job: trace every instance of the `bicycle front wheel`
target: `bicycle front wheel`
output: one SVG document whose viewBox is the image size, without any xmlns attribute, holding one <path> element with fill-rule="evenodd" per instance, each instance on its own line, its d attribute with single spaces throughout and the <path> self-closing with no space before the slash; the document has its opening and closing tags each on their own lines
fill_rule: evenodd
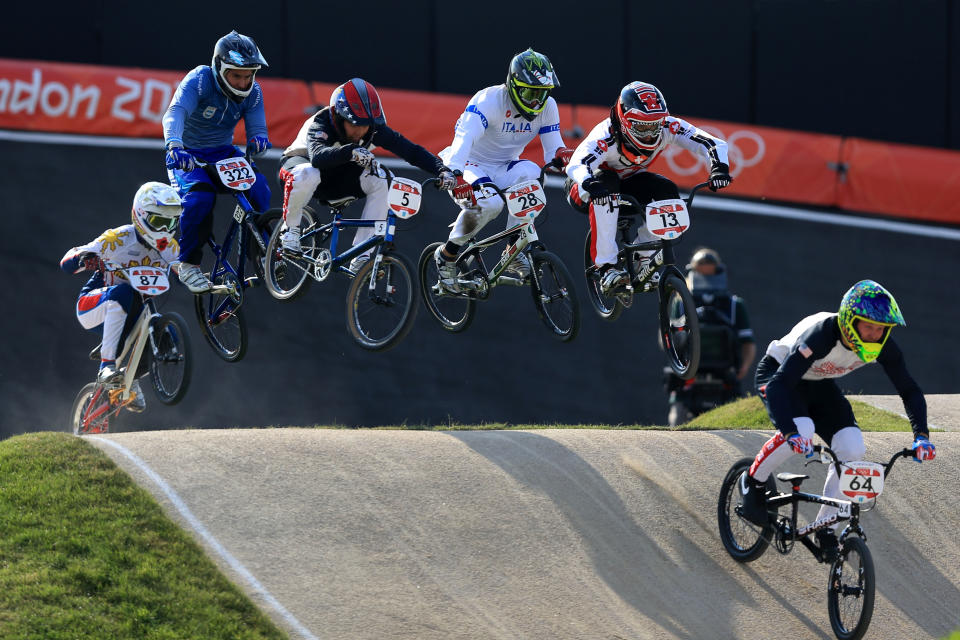
<svg viewBox="0 0 960 640">
<path fill-rule="evenodd" d="M 228 362 L 236 362 L 242 359 L 246 352 L 248 339 L 246 322 L 242 307 L 228 294 L 207 294 L 194 295 L 196 315 L 204 338 L 218 356 Z"/>
<path fill-rule="evenodd" d="M 871 555 L 864 541 L 856 536 L 849 536 L 844 540 L 842 550 L 831 566 L 828 585 L 828 608 L 831 625 L 836 636 L 841 640 L 858 640 L 865 634 L 871 620 L 873 610 L 875 593 L 875 573 Z"/>
<path fill-rule="evenodd" d="M 396 252 L 381 253 L 381 261 L 376 273 L 374 273 L 375 258 L 368 260 L 353 279 L 347 295 L 346 319 L 348 327 L 355 341 L 363 348 L 374 351 L 386 350 L 398 344 L 412 328 L 416 315 L 417 284 L 413 268 L 408 259 Z"/>
<path fill-rule="evenodd" d="M 178 313 L 168 312 L 161 315 L 153 321 L 153 350 L 150 358 L 149 367 L 152 384 L 158 398 L 163 404 L 174 405 L 181 401 L 185 395 L 190 383 L 192 374 L 192 354 L 188 331 L 185 320 Z"/>
<path fill-rule="evenodd" d="M 677 376 L 685 380 L 692 379 L 696 374 L 699 365 L 700 351 L 700 335 L 696 304 L 683 279 L 672 273 L 667 272 L 660 284 L 659 316 L 660 324 L 660 343 L 667 354 L 670 366 Z"/>
<path fill-rule="evenodd" d="M 444 243 L 437 242 L 429 245 L 424 249 L 420 257 L 418 267 L 420 290 L 425 304 L 432 316 L 444 329 L 453 333 L 458 333 L 468 329 L 475 316 L 475 300 L 461 293 L 454 293 L 444 290 L 439 283 L 440 275 L 434 259 L 435 249 Z"/>
<path fill-rule="evenodd" d="M 576 338 L 580 325 L 580 310 L 570 273 L 559 257 L 549 251 L 533 251 L 530 255 L 533 277 L 531 281 L 531 291 L 534 303 L 543 322 L 560 341 L 568 342 Z"/>
<path fill-rule="evenodd" d="M 311 263 L 301 258 L 283 255 L 282 246 L 283 224 L 278 223 L 273 230 L 268 245 L 265 272 L 265 281 L 266 287 L 271 296 L 279 300 L 291 300 L 301 296 L 307 291 L 312 279 L 309 274 Z M 317 239 L 315 235 L 307 235 L 317 226 L 311 210 L 304 208 L 300 223 L 302 256 L 317 259 Z"/>
<path fill-rule="evenodd" d="M 718 527 L 723 546 L 733 559 L 743 563 L 750 562 L 759 558 L 765 552 L 772 537 L 775 525 L 771 520 L 766 526 L 760 527 L 737 514 L 735 510 L 740 501 L 739 481 L 741 476 L 752 464 L 754 459 L 749 457 L 738 460 L 728 471 L 721 486 L 718 502 Z M 775 490 L 775 483 L 772 477 L 767 480 L 767 490 Z"/>
<path fill-rule="evenodd" d="M 108 432 L 112 416 L 108 390 L 102 385 L 95 383 L 88 383 L 79 392 L 73 404 L 71 411 L 71 427 L 74 435 L 80 435 L 104 433 Z"/>
<path fill-rule="evenodd" d="M 601 318 L 610 321 L 616 320 L 624 310 L 623 304 L 614 296 L 607 296 L 603 294 L 598 272 L 593 268 L 594 262 L 592 255 L 592 231 L 588 229 L 585 241 L 584 256 L 584 265 L 588 297 L 594 309 Z"/>
</svg>

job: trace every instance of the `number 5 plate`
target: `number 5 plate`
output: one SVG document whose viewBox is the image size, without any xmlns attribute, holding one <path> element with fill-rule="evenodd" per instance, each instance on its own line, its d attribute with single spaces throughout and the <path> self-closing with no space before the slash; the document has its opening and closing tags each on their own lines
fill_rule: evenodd
<svg viewBox="0 0 960 640">
<path fill-rule="evenodd" d="M 134 266 L 126 269 L 126 274 L 131 285 L 138 291 L 146 295 L 155 296 L 165 292 L 169 289 L 169 282 L 165 270 L 156 267 L 148 266 Z"/>
<path fill-rule="evenodd" d="M 219 176 L 224 185 L 231 189 L 242 191 L 250 189 L 256 181 L 256 176 L 248 161 L 243 157 L 234 157 L 218 161 L 216 165 Z"/>
<path fill-rule="evenodd" d="M 884 481 L 884 468 L 882 464 L 871 462 L 860 461 L 841 464 L 840 488 L 842 493 L 846 498 L 858 503 L 862 503 L 874 499 L 882 493 Z"/>
<path fill-rule="evenodd" d="M 400 219 L 407 219 L 417 214 L 421 205 L 421 186 L 418 182 L 405 178 L 394 176 L 391 180 L 388 197 L 388 202 L 389 206 L 396 214 Z"/>
<path fill-rule="evenodd" d="M 646 206 L 646 225 L 649 231 L 659 237 L 666 239 L 676 238 L 683 234 L 690 227 L 689 215 L 684 201 L 680 199 L 671 199 L 652 202 Z"/>
</svg>

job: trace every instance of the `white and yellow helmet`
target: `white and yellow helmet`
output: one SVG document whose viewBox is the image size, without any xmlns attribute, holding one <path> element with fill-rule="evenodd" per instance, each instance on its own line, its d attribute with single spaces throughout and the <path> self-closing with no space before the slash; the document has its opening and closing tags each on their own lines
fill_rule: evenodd
<svg viewBox="0 0 960 640">
<path fill-rule="evenodd" d="M 164 250 L 171 242 L 175 241 L 181 215 L 183 210 L 181 198 L 174 187 L 156 181 L 146 183 L 139 188 L 134 198 L 131 217 L 136 230 L 148 245 L 160 251 Z"/>
</svg>

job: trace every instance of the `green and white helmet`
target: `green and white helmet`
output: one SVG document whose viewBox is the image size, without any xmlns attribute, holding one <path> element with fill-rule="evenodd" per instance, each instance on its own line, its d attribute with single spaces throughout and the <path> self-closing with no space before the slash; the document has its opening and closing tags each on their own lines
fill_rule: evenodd
<svg viewBox="0 0 960 640">
<path fill-rule="evenodd" d="M 550 92 L 560 85 L 552 65 L 547 57 L 530 49 L 514 56 L 510 64 L 506 84 L 511 99 L 521 115 L 529 122 L 544 110 Z"/>
<path fill-rule="evenodd" d="M 839 328 L 844 338 L 861 360 L 868 363 L 877 359 L 889 335 L 891 328 L 898 325 L 905 326 L 905 321 L 893 296 L 880 284 L 871 280 L 864 280 L 857 283 L 847 291 L 842 300 L 838 315 Z M 882 339 L 878 343 L 864 342 L 855 328 L 855 320 L 863 320 L 885 326 L 885 330 Z"/>
</svg>

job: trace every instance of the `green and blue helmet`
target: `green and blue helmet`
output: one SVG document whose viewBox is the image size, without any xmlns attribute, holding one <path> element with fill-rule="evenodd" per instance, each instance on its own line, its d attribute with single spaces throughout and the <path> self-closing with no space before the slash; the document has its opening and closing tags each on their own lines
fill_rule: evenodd
<svg viewBox="0 0 960 640">
<path fill-rule="evenodd" d="M 547 57 L 528 48 L 529 49 L 514 56 L 510 64 L 506 84 L 510 98 L 520 113 L 526 120 L 531 121 L 544 110 L 549 95 L 552 90 L 560 85 L 552 65 Z"/>
<path fill-rule="evenodd" d="M 842 299 L 838 315 L 838 322 L 841 333 L 846 341 L 861 360 L 868 363 L 874 361 L 879 355 L 890 333 L 890 329 L 896 325 L 905 326 L 905 321 L 893 296 L 880 284 L 871 280 L 864 280 L 857 283 L 846 292 Z M 862 320 L 885 326 L 885 330 L 881 342 L 873 343 L 863 341 L 855 327 L 855 320 Z"/>
</svg>

